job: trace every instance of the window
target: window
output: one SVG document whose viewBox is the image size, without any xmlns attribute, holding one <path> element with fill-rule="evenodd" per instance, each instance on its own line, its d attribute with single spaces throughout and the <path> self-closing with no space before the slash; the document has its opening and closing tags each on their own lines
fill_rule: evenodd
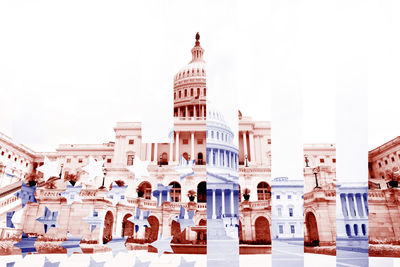
<svg viewBox="0 0 400 267">
<path fill-rule="evenodd" d="M 349 224 L 347 224 L 345 225 L 346 231 L 346 233 L 349 238 L 351 235 L 351 228 Z"/>
<path fill-rule="evenodd" d="M 200 96 L 200 88 L 197 88 L 197 96 Z"/>
<path fill-rule="evenodd" d="M 179 98 L 181 98 L 181 91 L 179 91 Z"/>
<path fill-rule="evenodd" d="M 185 89 L 184 93 L 184 97 L 187 97 L 187 89 Z"/>
<path fill-rule="evenodd" d="M 382 164 L 379 162 L 378 164 L 380 169 L 382 166 Z"/>
<path fill-rule="evenodd" d="M 334 157 L 332 160 L 333 163 L 336 163 L 336 159 Z"/>
<path fill-rule="evenodd" d="M 257 190 L 258 200 L 266 200 L 270 198 L 270 186 L 265 182 L 260 182 L 257 186 Z"/>
<path fill-rule="evenodd" d="M 320 163 L 324 163 L 325 162 L 323 158 L 321 158 L 320 161 Z"/>
<path fill-rule="evenodd" d="M 291 233 L 294 234 L 295 232 L 295 226 L 294 225 L 290 225 Z"/>
<path fill-rule="evenodd" d="M 134 139 L 130 139 L 129 141 L 129 145 L 133 145 L 134 143 Z"/>
<path fill-rule="evenodd" d="M 174 94 L 174 99 L 176 99 L 176 91 Z"/>
<path fill-rule="evenodd" d="M 11 157 L 11 155 L 8 155 L 8 159 L 12 158 Z"/>
<path fill-rule="evenodd" d="M 292 199 L 292 196 L 290 195 L 288 195 L 288 199 Z"/>
<path fill-rule="evenodd" d="M 25 166 L 28 167 L 29 164 L 27 162 Z"/>
<path fill-rule="evenodd" d="M 277 194 L 276 199 L 280 199 L 280 195 L 278 195 Z"/>
<path fill-rule="evenodd" d="M 282 215 L 282 208 L 280 207 L 277 208 L 278 214 L 278 216 L 281 217 Z"/>
<path fill-rule="evenodd" d="M 133 165 L 134 155 L 128 155 L 127 158 L 127 165 L 129 166 Z"/>
<path fill-rule="evenodd" d="M 268 139 L 268 144 L 271 144 L 271 139 Z"/>
<path fill-rule="evenodd" d="M 386 161 L 385 159 L 385 165 L 389 164 L 388 163 L 387 159 Z"/>
<path fill-rule="evenodd" d="M 188 139 L 184 139 L 183 138 L 182 143 L 187 145 L 188 143 Z"/>
<path fill-rule="evenodd" d="M 181 185 L 177 182 L 172 182 L 168 185 L 172 186 L 171 190 L 170 191 L 170 195 L 173 202 L 180 202 L 181 198 Z"/>
<path fill-rule="evenodd" d="M 4 156 L 5 152 L 3 151 L 2 150 L 1 155 Z M 400 155 L 399 154 L 399 156 L 400 156 Z"/>
<path fill-rule="evenodd" d="M 69 158 L 67 158 L 66 163 L 71 163 L 71 159 Z"/>
<path fill-rule="evenodd" d="M 111 163 L 112 161 L 111 157 L 110 159 L 109 157 L 107 160 L 107 163 Z"/>
<path fill-rule="evenodd" d="M 279 233 L 282 234 L 283 234 L 283 225 L 279 225 Z"/>
<path fill-rule="evenodd" d="M 191 88 L 191 96 L 193 96 L 193 88 Z"/>
<path fill-rule="evenodd" d="M 197 142 L 197 144 L 203 144 L 203 139 L 198 139 Z"/>
<path fill-rule="evenodd" d="M 206 96 L 206 88 L 204 88 L 203 93 L 204 91 L 203 95 Z"/>
<path fill-rule="evenodd" d="M 289 208 L 289 217 L 293 217 L 293 208 Z"/>
<path fill-rule="evenodd" d="M 78 163 L 82 163 L 83 161 L 84 160 L 80 158 L 79 160 L 78 158 Z"/>
<path fill-rule="evenodd" d="M 353 225 L 354 229 L 354 235 L 357 236 L 358 234 L 358 225 L 356 224 Z"/>
<path fill-rule="evenodd" d="M 393 157 L 391 157 L 392 162 L 396 161 L 395 160 L 395 158 Z"/>
</svg>

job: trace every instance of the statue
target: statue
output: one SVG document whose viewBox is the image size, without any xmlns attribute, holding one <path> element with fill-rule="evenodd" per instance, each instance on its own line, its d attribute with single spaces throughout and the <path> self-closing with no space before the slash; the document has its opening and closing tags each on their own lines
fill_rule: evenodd
<svg viewBox="0 0 400 267">
<path fill-rule="evenodd" d="M 196 41 L 199 41 L 200 37 L 199 32 L 197 32 L 195 37 Z"/>
</svg>

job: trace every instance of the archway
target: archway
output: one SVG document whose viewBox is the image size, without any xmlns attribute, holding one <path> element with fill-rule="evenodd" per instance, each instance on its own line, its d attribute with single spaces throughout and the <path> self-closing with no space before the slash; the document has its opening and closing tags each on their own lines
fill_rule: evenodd
<svg viewBox="0 0 400 267">
<path fill-rule="evenodd" d="M 147 220 L 149 224 L 149 227 L 146 227 L 145 230 L 145 236 L 146 242 L 151 243 L 157 240 L 158 239 L 159 223 L 158 219 L 154 216 L 149 216 Z"/>
<path fill-rule="evenodd" d="M 199 152 L 201 153 L 198 153 L 197 158 L 197 165 L 203 165 L 203 153 Z"/>
<path fill-rule="evenodd" d="M 113 215 L 111 211 L 108 211 L 105 216 L 104 222 L 103 237 L 103 244 L 105 244 L 112 240 L 113 224 Z"/>
<path fill-rule="evenodd" d="M 261 216 L 257 218 L 255 222 L 255 235 L 257 244 L 271 244 L 271 240 L 270 229 L 269 221 L 264 217 Z"/>
<path fill-rule="evenodd" d="M 207 188 L 206 182 L 202 181 L 204 182 L 200 182 L 197 187 L 197 202 L 200 203 L 206 203 L 207 195 Z"/>
<path fill-rule="evenodd" d="M 305 245 L 308 246 L 317 246 L 319 245 L 319 241 L 318 228 L 316 219 L 315 215 L 311 212 L 308 212 L 306 215 L 305 219 L 306 225 L 306 232 Z"/>
<path fill-rule="evenodd" d="M 130 214 L 126 214 L 123 219 L 122 224 L 122 230 L 121 235 L 122 237 L 127 236 L 129 238 L 133 237 L 134 231 L 134 223 L 133 223 L 127 219 L 133 216 Z"/>
<path fill-rule="evenodd" d="M 171 236 L 173 236 L 172 243 L 182 244 L 183 243 L 187 243 L 186 236 L 186 229 L 183 229 L 185 230 L 181 232 L 180 223 L 179 223 L 174 220 L 173 220 L 171 224 Z"/>
</svg>

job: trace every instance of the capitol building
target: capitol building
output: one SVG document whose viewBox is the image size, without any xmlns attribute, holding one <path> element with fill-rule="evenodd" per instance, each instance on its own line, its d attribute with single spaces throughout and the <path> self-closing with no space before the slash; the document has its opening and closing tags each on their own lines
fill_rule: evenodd
<svg viewBox="0 0 400 267">
<path fill-rule="evenodd" d="M 283 221 L 272 230 L 271 207 L 271 186 L 273 182 L 271 175 L 271 128 L 270 121 L 256 121 L 238 111 L 238 133 L 234 133 L 225 121 L 223 115 L 207 101 L 206 70 L 203 47 L 197 34 L 194 46 L 191 50 L 192 60 L 173 76 L 174 106 L 174 128 L 170 135 L 171 143 L 143 143 L 141 122 L 117 122 L 114 128 L 115 140 L 101 144 L 62 144 L 53 152 L 37 152 L 15 142 L 4 134 L 0 134 L 0 239 L 6 239 L 20 231 L 41 236 L 66 236 L 68 231 L 72 236 L 82 236 L 84 240 L 100 245 L 109 241 L 115 236 L 126 236 L 133 249 L 139 249 L 156 240 L 160 234 L 173 237 L 172 246 L 175 253 L 185 253 L 193 249 L 197 253 L 206 253 L 207 233 L 207 227 L 212 220 L 231 221 L 244 252 L 246 245 L 258 247 L 258 253 L 270 253 L 271 233 L 286 235 L 283 231 L 295 231 Z M 305 243 L 312 245 L 333 245 L 336 237 L 335 201 L 336 163 L 335 146 L 331 144 L 304 144 L 305 161 L 304 176 L 304 196 L 295 195 L 300 199 L 304 197 Z M 35 197 L 36 202 L 29 202 L 23 207 L 15 193 L 21 190 L 21 181 L 28 183 L 32 173 L 37 173 Z M 45 181 L 39 177 L 44 175 L 36 169 L 45 162 L 45 158 L 60 161 L 60 174 Z M 61 195 L 67 188 L 67 182 L 72 176 L 82 188 L 78 194 L 81 200 L 70 203 Z M 127 187 L 124 202 L 114 203 L 107 195 L 114 181 Z M 84 169 L 92 158 L 104 162 L 104 174 L 90 179 Z M 53 213 L 58 211 L 57 228 L 52 227 L 46 232 L 42 223 L 36 220 L 44 214 L 47 207 Z M 194 212 L 193 220 L 194 224 L 181 231 L 179 223 L 174 219 L 180 212 L 181 207 Z M 138 208 L 142 211 L 150 211 L 147 219 L 149 227 L 135 232 L 135 225 L 129 218 L 135 215 Z M 138 159 L 149 162 L 147 169 L 150 177 L 137 177 L 129 169 Z M 194 159 L 193 173 L 183 178 L 176 170 L 184 158 L 188 162 Z M 169 200 L 160 204 L 154 194 L 160 185 L 170 186 Z M 290 205 L 281 205 L 276 213 L 291 217 Z M 91 222 L 97 220 L 105 227 L 92 227 Z M 18 217 L 11 219 L 13 210 Z M 233 141 L 236 135 L 237 146 Z"/>
</svg>

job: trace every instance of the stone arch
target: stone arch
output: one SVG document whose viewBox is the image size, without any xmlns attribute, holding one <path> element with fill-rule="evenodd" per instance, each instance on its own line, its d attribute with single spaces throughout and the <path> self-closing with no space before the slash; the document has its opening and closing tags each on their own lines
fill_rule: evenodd
<svg viewBox="0 0 400 267">
<path fill-rule="evenodd" d="M 200 203 L 206 203 L 207 199 L 207 185 L 205 181 L 201 181 L 197 186 L 197 202 Z"/>
<path fill-rule="evenodd" d="M 258 245 L 259 244 L 271 244 L 271 237 L 270 228 L 270 224 L 267 218 L 261 215 L 257 217 L 254 224 L 255 230 L 255 239 Z"/>
<path fill-rule="evenodd" d="M 109 209 L 106 214 L 104 219 L 103 238 L 103 244 L 105 244 L 112 240 L 113 226 L 114 222 L 114 218 L 113 214 Z"/>
<path fill-rule="evenodd" d="M 127 236 L 129 239 L 129 237 L 133 237 L 134 231 L 134 226 L 136 226 L 132 222 L 128 220 L 131 216 L 132 218 L 132 214 L 128 213 L 124 215 L 122 222 L 122 226 L 121 235 L 122 237 Z"/>
<path fill-rule="evenodd" d="M 147 220 L 149 224 L 149 227 L 146 227 L 145 230 L 145 238 L 146 242 L 151 243 L 157 240 L 158 239 L 159 229 L 159 221 L 157 217 L 153 215 L 150 215 Z"/>
<path fill-rule="evenodd" d="M 306 229 L 306 233 L 304 242 L 306 246 L 318 246 L 319 244 L 319 237 L 317 220 L 315 215 L 314 212 L 308 211 L 306 214 L 305 219 Z"/>
</svg>

